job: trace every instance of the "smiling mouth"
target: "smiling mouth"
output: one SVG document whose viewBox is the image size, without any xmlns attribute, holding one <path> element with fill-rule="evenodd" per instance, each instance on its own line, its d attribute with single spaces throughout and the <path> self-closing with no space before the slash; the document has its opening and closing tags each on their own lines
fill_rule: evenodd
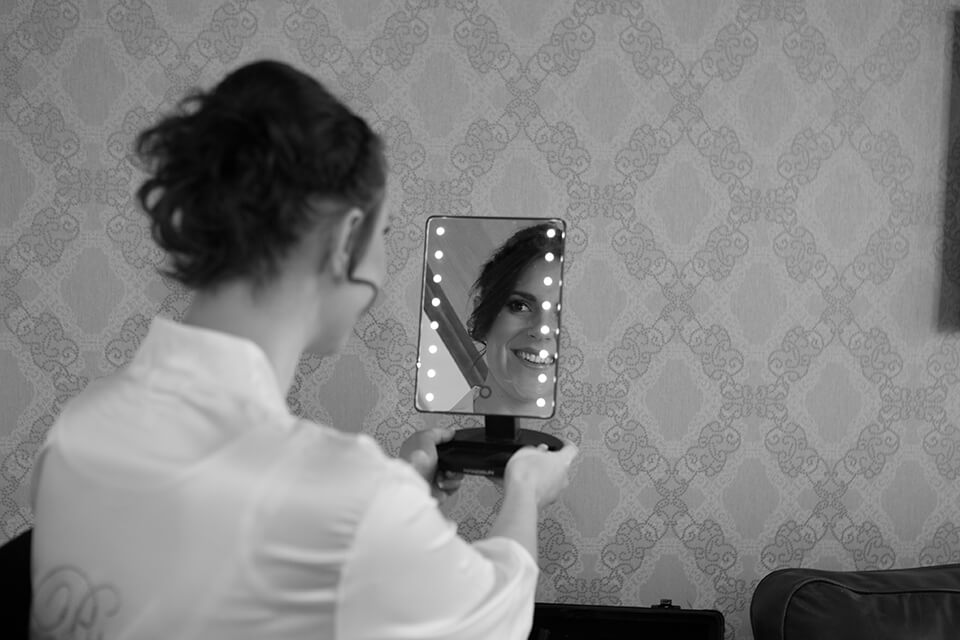
<svg viewBox="0 0 960 640">
<path fill-rule="evenodd" d="M 554 356 L 550 355 L 544 358 L 537 353 L 535 353 L 523 350 L 513 350 L 513 353 L 520 359 L 526 363 L 537 366 L 548 366 L 554 364 L 555 360 Z"/>
</svg>

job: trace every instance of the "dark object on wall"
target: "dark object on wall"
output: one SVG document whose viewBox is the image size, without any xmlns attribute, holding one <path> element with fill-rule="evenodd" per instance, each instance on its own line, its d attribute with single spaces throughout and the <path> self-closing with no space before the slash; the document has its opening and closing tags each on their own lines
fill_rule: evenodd
<svg viewBox="0 0 960 640">
<path fill-rule="evenodd" d="M 663 600 L 660 605 L 649 607 L 630 607 L 536 603 L 533 626 L 528 640 L 620 640 L 630 638 L 669 638 L 673 640 L 722 640 L 724 633 L 724 618 L 720 611 L 685 609 L 670 604 L 670 600 Z"/>
<path fill-rule="evenodd" d="M 842 638 L 846 640 L 898 640 L 902 639 L 955 640 L 960 637 L 960 564 L 876 571 L 833 571 L 797 568 L 779 569 L 765 576 L 757 586 L 751 601 L 750 618 L 755 640 L 805 640 L 811 638 Z"/>
<path fill-rule="evenodd" d="M 27 529 L 0 547 L 0 593 L 3 599 L 0 609 L 0 628 L 4 637 L 12 640 L 29 637 L 29 618 L 32 593 L 31 580 L 31 557 L 32 529 Z"/>
<path fill-rule="evenodd" d="M 945 92 L 947 121 L 944 128 L 946 137 L 945 144 L 946 148 L 943 205 L 943 224 L 942 228 L 938 330 L 951 332 L 960 330 L 960 12 L 953 11 L 951 17 L 952 32 L 947 36 L 950 47 L 950 64 L 946 76 Z"/>
</svg>

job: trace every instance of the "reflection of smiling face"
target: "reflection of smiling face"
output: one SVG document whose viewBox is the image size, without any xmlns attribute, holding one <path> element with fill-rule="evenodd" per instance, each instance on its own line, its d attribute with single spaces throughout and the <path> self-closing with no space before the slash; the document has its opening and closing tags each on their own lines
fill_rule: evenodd
<svg viewBox="0 0 960 640">
<path fill-rule="evenodd" d="M 491 389 L 491 402 L 501 406 L 503 411 L 530 413 L 545 415 L 552 413 L 553 392 L 557 343 L 557 304 L 559 300 L 559 261 L 548 262 L 542 258 L 530 265 L 518 281 L 514 290 L 492 324 L 486 336 L 486 361 L 489 371 L 486 383 Z M 544 398 L 545 406 L 540 408 L 536 403 L 539 398 Z"/>
</svg>

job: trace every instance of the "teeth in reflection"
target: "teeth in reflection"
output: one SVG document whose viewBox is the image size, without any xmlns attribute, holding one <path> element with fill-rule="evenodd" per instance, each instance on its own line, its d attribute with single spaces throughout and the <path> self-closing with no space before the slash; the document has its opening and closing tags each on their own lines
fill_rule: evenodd
<svg viewBox="0 0 960 640">
<path fill-rule="evenodd" d="M 524 351 L 515 351 L 514 353 L 520 358 L 526 361 L 534 364 L 543 365 L 551 364 L 554 362 L 554 358 L 550 356 L 548 352 L 543 350 L 538 354 L 534 354 Z"/>
</svg>

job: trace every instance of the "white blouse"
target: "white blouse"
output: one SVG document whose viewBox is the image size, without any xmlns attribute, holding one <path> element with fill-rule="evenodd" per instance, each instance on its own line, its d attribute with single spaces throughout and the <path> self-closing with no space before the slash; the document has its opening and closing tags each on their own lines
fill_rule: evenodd
<svg viewBox="0 0 960 640">
<path fill-rule="evenodd" d="M 51 430 L 36 464 L 32 637 L 174 638 L 451 639 L 525 639 L 531 627 L 537 564 L 520 544 L 504 537 L 467 544 L 439 511 L 426 483 L 407 463 L 387 457 L 369 436 L 346 434 L 290 415 L 266 355 L 250 341 L 157 318 L 129 367 L 93 384 L 67 405 Z"/>
</svg>

